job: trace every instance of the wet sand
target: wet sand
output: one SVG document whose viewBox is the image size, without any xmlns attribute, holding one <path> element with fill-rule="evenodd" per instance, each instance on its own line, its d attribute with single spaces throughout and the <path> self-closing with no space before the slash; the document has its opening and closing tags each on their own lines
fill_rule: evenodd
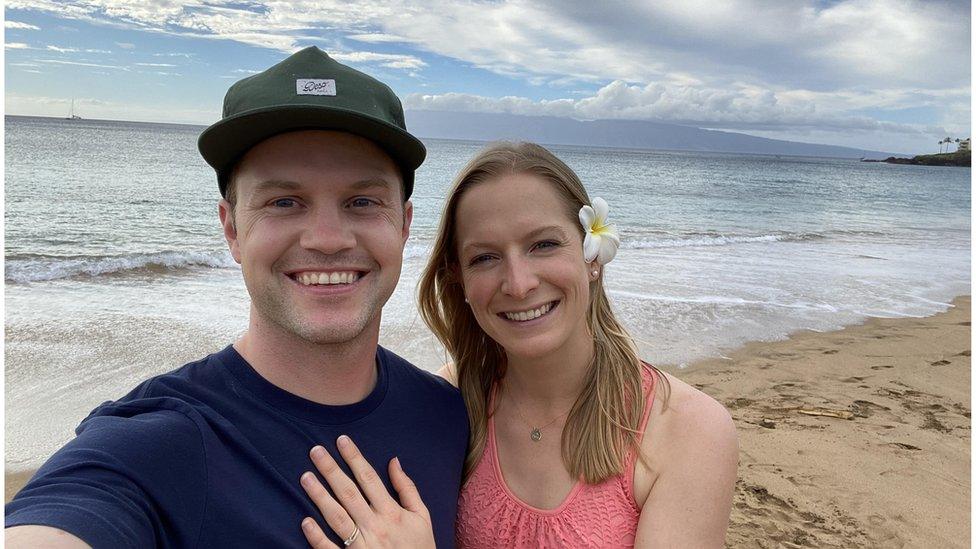
<svg viewBox="0 0 976 549">
<path fill-rule="evenodd" d="M 710 359 L 673 373 L 724 403 L 736 420 L 740 441 L 740 467 L 728 538 L 729 547 L 970 547 L 970 393 L 971 305 L 969 296 L 957 298 L 949 311 L 922 319 L 872 319 L 863 324 L 828 333 L 802 332 L 783 342 L 750 344 L 722 359 Z"/>
<path fill-rule="evenodd" d="M 30 478 L 34 471 L 25 471 L 21 472 L 7 472 L 5 475 L 5 483 L 4 487 L 5 491 L 5 503 L 10 501 Z"/>
<path fill-rule="evenodd" d="M 872 319 L 863 324 L 827 333 L 801 332 L 786 341 L 751 343 L 721 359 L 708 359 L 682 370 L 666 369 L 727 405 L 737 424 L 741 446 L 739 476 L 728 537 L 728 547 L 970 547 L 970 296 L 956 298 L 953 309 L 931 317 L 916 319 Z M 9 500 L 30 476 L 30 472 L 6 473 L 5 502 Z"/>
</svg>

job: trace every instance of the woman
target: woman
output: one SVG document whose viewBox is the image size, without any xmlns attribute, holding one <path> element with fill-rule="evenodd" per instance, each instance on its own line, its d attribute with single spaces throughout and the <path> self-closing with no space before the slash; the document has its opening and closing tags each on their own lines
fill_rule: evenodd
<svg viewBox="0 0 976 549">
<path fill-rule="evenodd" d="M 468 409 L 471 436 L 458 512 L 457 541 L 460 547 L 722 547 L 736 478 L 737 446 L 733 422 L 722 406 L 706 395 L 640 361 L 632 340 L 614 316 L 603 286 L 604 266 L 614 257 L 619 240 L 606 221 L 607 202 L 590 199 L 574 172 L 539 145 L 498 143 L 481 152 L 461 171 L 447 200 L 436 244 L 420 283 L 420 313 L 455 361 L 439 373 L 460 388 Z M 336 532 L 353 532 L 346 545 L 364 547 L 425 544 L 426 510 L 398 463 L 390 463 L 391 479 L 404 507 L 396 504 L 346 439 L 340 448 L 372 505 L 350 497 L 355 491 L 323 451 L 312 457 L 334 490 L 342 490 L 343 509 L 311 475 L 306 489 Z M 310 518 L 302 524 L 313 547 L 333 546 Z"/>
</svg>

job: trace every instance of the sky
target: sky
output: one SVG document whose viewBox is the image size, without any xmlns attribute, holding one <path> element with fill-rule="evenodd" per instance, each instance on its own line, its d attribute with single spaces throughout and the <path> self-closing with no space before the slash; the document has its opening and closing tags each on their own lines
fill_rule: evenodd
<svg viewBox="0 0 976 549">
<path fill-rule="evenodd" d="M 315 44 L 338 60 L 387 82 L 402 99 L 407 112 L 424 109 L 558 116 L 579 119 L 639 119 L 740 132 L 764 137 L 915 154 L 936 152 L 943 137 L 969 137 L 971 129 L 971 6 L 969 1 L 857 0 L 695 0 L 649 2 L 576 0 L 541 2 L 495 0 L 406 2 L 373 0 L 236 0 L 7 0 L 4 7 L 5 114 L 66 116 L 73 100 L 75 113 L 86 118 L 209 124 L 218 120 L 224 93 L 233 82 L 267 68 L 298 49 Z"/>
</svg>

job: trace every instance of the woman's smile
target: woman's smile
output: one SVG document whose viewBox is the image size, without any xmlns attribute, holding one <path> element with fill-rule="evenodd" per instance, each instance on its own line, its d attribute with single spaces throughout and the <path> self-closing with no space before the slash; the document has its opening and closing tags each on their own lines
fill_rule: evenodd
<svg viewBox="0 0 976 549">
<path fill-rule="evenodd" d="M 532 321 L 541 319 L 548 316 L 558 305 L 561 302 L 558 300 L 554 300 L 537 307 L 499 313 L 497 316 L 509 321 L 519 324 L 536 323 L 532 323 Z"/>
</svg>

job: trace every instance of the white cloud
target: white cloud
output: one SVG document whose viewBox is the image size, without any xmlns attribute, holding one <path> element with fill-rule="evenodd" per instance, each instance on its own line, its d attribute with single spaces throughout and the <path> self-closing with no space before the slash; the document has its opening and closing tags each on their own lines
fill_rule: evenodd
<svg viewBox="0 0 976 549">
<path fill-rule="evenodd" d="M 134 64 L 138 66 L 151 67 L 175 67 L 178 65 L 167 63 L 146 63 L 138 62 Z"/>
<path fill-rule="evenodd" d="M 881 122 L 868 117 L 846 115 L 841 111 L 822 111 L 814 103 L 790 99 L 782 102 L 773 92 L 749 88 L 731 89 L 706 89 L 657 83 L 644 86 L 629 85 L 621 81 L 614 81 L 588 97 L 536 101 L 523 97 L 508 96 L 499 98 L 457 93 L 435 94 L 409 94 L 403 102 L 407 109 L 473 112 L 489 112 L 525 115 L 568 117 L 585 120 L 606 119 L 645 119 L 705 127 L 742 130 L 789 131 L 815 128 L 825 130 L 866 130 L 916 134 L 925 130 L 913 125 Z"/>
<path fill-rule="evenodd" d="M 334 53 L 330 55 L 337 60 L 348 63 L 378 63 L 382 66 L 393 68 L 410 69 L 417 69 L 426 66 L 426 63 L 419 58 L 410 55 L 388 54 L 361 51 L 355 52 Z"/>
<path fill-rule="evenodd" d="M 363 34 L 352 34 L 347 36 L 347 38 L 352 40 L 369 43 L 385 43 L 408 42 L 405 38 L 391 34 L 379 33 L 365 33 Z"/>
<path fill-rule="evenodd" d="M 25 43 L 13 42 L 15 43 L 5 43 L 5 49 L 33 49 L 32 47 Z"/>
<path fill-rule="evenodd" d="M 77 66 L 104 68 L 116 69 L 126 71 L 130 70 L 127 67 L 115 65 L 95 64 L 96 63 L 79 62 L 62 60 L 46 59 L 37 59 L 38 62 L 54 64 Z"/>
<path fill-rule="evenodd" d="M 34 25 L 26 23 L 8 20 L 4 21 L 5 29 L 31 30 L 40 30 L 40 28 Z"/>
<path fill-rule="evenodd" d="M 136 45 L 134 43 L 122 42 L 115 42 L 116 45 L 122 49 L 127 50 L 131 50 L 136 48 Z"/>
<path fill-rule="evenodd" d="M 430 54 L 525 81 L 551 93 L 551 89 L 603 87 L 591 93 L 565 92 L 574 99 L 536 101 L 515 97 L 490 98 L 446 93 L 413 97 L 418 104 L 550 113 L 558 116 L 668 119 L 751 128 L 876 127 L 881 131 L 909 131 L 914 125 L 888 125 L 855 112 L 930 107 L 937 113 L 933 124 L 968 128 L 970 121 L 970 7 L 962 2 L 910 0 L 860 0 L 772 2 L 761 0 L 602 3 L 582 0 L 543 3 L 522 1 L 434 0 L 422 4 L 400 0 L 280 0 L 265 3 L 225 0 L 9 0 L 6 9 L 41 11 L 65 18 L 175 35 L 237 42 L 287 52 L 315 42 L 345 62 L 373 64 L 418 75 Z M 397 53 L 349 51 L 348 43 L 397 44 Z"/>
<path fill-rule="evenodd" d="M 399 42 L 503 74 L 556 80 L 570 76 L 599 83 L 617 79 L 636 83 L 680 79 L 716 84 L 746 75 L 751 82 L 772 87 L 796 87 L 798 82 L 816 82 L 818 88 L 863 85 L 875 87 L 920 86 L 931 88 L 960 84 L 968 67 L 968 10 L 959 4 L 916 0 L 847 0 L 825 4 L 811 0 L 771 4 L 763 0 L 692 1 L 604 5 L 581 0 L 547 4 L 512 1 L 488 2 L 436 0 L 422 4 L 393 0 L 379 4 L 371 0 L 297 0 L 243 4 L 230 0 L 192 0 L 185 2 L 146 0 L 11 0 L 7 8 L 50 12 L 65 17 L 119 24 L 161 32 L 231 40 L 291 53 L 304 41 L 320 41 L 326 36 L 370 43 Z M 414 69 L 416 62 L 391 62 L 391 67 Z"/>
<path fill-rule="evenodd" d="M 66 47 L 61 47 L 53 45 L 46 45 L 45 49 L 49 51 L 54 51 L 60 53 L 102 53 L 104 54 L 111 53 L 111 51 L 98 49 L 82 49 Z"/>
</svg>

